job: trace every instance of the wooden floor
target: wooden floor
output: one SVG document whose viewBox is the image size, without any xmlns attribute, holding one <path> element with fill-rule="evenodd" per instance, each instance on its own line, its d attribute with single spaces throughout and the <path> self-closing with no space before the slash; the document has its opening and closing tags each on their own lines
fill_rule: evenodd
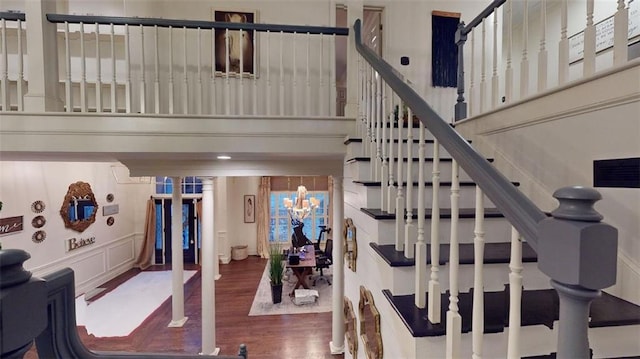
<svg viewBox="0 0 640 359">
<path fill-rule="evenodd" d="M 344 358 L 344 355 L 331 355 L 329 345 L 331 338 L 332 313 L 261 316 L 248 316 L 253 299 L 267 260 L 249 255 L 247 259 L 220 266 L 221 278 L 216 281 L 216 346 L 220 348 L 223 355 L 235 355 L 241 343 L 247 344 L 249 359 L 293 358 L 310 359 L 330 358 L 335 359 Z M 125 351 L 134 352 L 199 353 L 201 346 L 201 278 L 199 270 L 185 285 L 185 314 L 189 319 L 183 328 L 168 328 L 167 324 L 171 321 L 171 297 L 166 301 L 129 336 L 112 338 L 98 338 L 88 335 L 83 326 L 78 328 L 80 336 L 87 347 L 93 350 Z M 111 290 L 140 271 L 133 269 L 101 286 Z M 32 349 L 24 358 L 37 358 L 37 353 Z M 167 270 L 162 266 L 155 266 L 150 270 Z M 197 269 L 199 268 L 185 265 L 185 269 Z"/>
</svg>

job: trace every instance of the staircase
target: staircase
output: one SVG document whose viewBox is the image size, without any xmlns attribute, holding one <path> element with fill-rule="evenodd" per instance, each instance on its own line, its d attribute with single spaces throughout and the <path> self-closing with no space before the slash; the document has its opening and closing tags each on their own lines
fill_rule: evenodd
<svg viewBox="0 0 640 359">
<path fill-rule="evenodd" d="M 358 244 L 362 249 L 359 256 L 358 270 L 363 282 L 374 294 L 383 324 L 383 338 L 385 357 L 402 358 L 424 357 L 445 358 L 446 318 L 450 293 L 449 270 L 451 203 L 451 158 L 445 151 L 440 160 L 440 188 L 438 196 L 440 205 L 440 245 L 439 272 L 441 291 L 441 323 L 433 324 L 427 318 L 427 309 L 415 306 L 415 258 L 406 256 L 404 250 L 397 250 L 395 243 L 395 214 L 381 208 L 381 181 L 370 180 L 372 160 L 364 154 L 363 138 L 350 137 L 345 142 L 348 154 L 345 163 L 345 216 L 353 219 L 358 229 Z M 511 246 L 511 225 L 489 200 L 485 198 L 484 223 L 485 240 L 483 265 L 484 289 L 484 356 L 488 358 L 506 357 L 510 299 L 509 283 Z M 522 344 L 519 352 L 521 357 L 554 357 L 557 345 L 557 323 L 559 316 L 559 301 L 557 291 L 551 287 L 549 278 L 538 269 L 536 253 L 527 242 L 522 242 L 522 274 L 521 326 Z M 640 307 L 605 292 L 591 303 L 589 329 L 590 347 L 594 358 L 632 357 L 640 355 L 640 345 L 636 342 L 640 334 Z M 462 317 L 462 333 L 461 357 L 471 357 L 472 306 L 474 287 L 474 267 L 475 185 L 462 170 L 460 174 L 459 245 L 459 312 Z M 425 181 L 425 235 L 427 243 L 427 269 L 431 266 L 430 228 L 433 224 L 431 203 L 433 181 Z M 412 204 L 418 203 L 418 151 L 411 154 L 415 160 L 401 159 L 404 165 L 402 185 L 406 189 L 407 162 L 411 167 Z M 411 238 L 417 238 L 417 207 L 411 210 L 413 224 L 408 232 Z M 427 139 L 426 154 L 433 153 L 433 139 Z M 412 140 L 414 149 L 418 149 L 418 140 Z M 432 163 L 434 158 L 424 158 L 427 164 Z M 406 134 L 402 139 L 403 145 L 408 142 Z M 427 165 L 427 174 L 431 174 L 432 167 Z M 386 140 L 388 145 L 391 141 L 396 145 L 398 140 Z M 398 158 L 394 157 L 390 163 L 397 163 Z M 401 132 L 407 134 L 406 126 Z M 394 123 L 395 134 L 398 125 Z"/>
</svg>

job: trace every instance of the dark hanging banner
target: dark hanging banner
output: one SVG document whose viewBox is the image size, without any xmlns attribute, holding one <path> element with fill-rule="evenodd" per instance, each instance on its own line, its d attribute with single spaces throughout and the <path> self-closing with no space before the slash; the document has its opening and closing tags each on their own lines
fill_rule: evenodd
<svg viewBox="0 0 640 359">
<path fill-rule="evenodd" d="M 448 12 L 434 11 L 432 14 L 432 87 L 457 87 L 458 50 L 455 41 L 455 33 L 460 20 L 460 13 L 452 13 Z"/>
</svg>

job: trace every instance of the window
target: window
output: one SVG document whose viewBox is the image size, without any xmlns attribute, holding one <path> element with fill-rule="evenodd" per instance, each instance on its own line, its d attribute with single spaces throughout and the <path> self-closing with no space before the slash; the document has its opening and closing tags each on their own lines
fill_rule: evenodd
<svg viewBox="0 0 640 359">
<path fill-rule="evenodd" d="M 183 195 L 184 194 L 202 194 L 202 183 L 200 179 L 196 177 L 190 176 L 182 178 L 181 185 Z M 173 190 L 172 187 L 172 177 L 156 177 L 156 194 L 171 194 Z"/>
<path fill-rule="evenodd" d="M 290 243 L 293 231 L 289 214 L 283 204 L 284 198 L 293 198 L 297 195 L 295 191 L 272 191 L 270 199 L 270 227 L 269 242 Z M 304 223 L 303 232 L 307 238 L 315 243 L 320 232 L 319 226 L 324 225 L 328 225 L 329 217 L 329 196 L 328 191 L 308 191 L 308 197 L 314 197 L 319 200 L 319 205 L 314 210 L 303 222 Z"/>
</svg>

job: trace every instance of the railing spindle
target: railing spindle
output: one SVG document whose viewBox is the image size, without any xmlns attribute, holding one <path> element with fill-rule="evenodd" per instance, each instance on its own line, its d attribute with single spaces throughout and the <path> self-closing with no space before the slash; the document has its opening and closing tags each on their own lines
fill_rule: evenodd
<svg viewBox="0 0 640 359">
<path fill-rule="evenodd" d="M 189 111 L 189 94 L 188 73 L 188 64 L 187 60 L 188 56 L 187 35 L 187 28 L 183 26 L 183 80 L 182 99 L 183 113 L 188 115 Z"/>
<path fill-rule="evenodd" d="M 170 26 L 169 29 L 169 84 L 169 114 L 175 114 L 175 93 L 174 82 L 174 78 L 173 47 L 173 27 Z"/>
<path fill-rule="evenodd" d="M 160 113 L 160 91 L 159 68 L 159 32 L 158 27 L 156 24 L 154 27 L 154 55 L 155 53 L 154 60 L 154 110 L 156 114 Z"/>
<path fill-rule="evenodd" d="M 279 77 L 280 75 L 279 82 L 279 115 L 282 116 L 284 115 L 284 104 L 285 88 L 284 79 L 283 50 L 284 32 L 280 31 L 279 51 Z"/>
<path fill-rule="evenodd" d="M 459 257 L 458 238 L 459 204 L 459 188 L 458 165 L 454 159 L 452 165 L 451 205 L 450 255 L 449 260 L 450 291 L 449 302 L 449 309 L 447 313 L 446 326 L 446 357 L 449 359 L 460 358 L 461 330 L 462 319 L 459 313 L 458 301 L 459 303 L 458 295 L 459 291 L 458 284 Z"/>
<path fill-rule="evenodd" d="M 330 54 L 329 58 L 331 59 L 330 64 L 331 69 L 330 78 L 331 83 L 330 90 L 329 103 L 330 111 L 329 116 L 336 116 L 336 95 L 337 91 L 336 72 L 336 62 L 332 60 L 335 59 L 336 55 L 335 51 L 336 35 L 332 34 L 330 47 Z"/>
<path fill-rule="evenodd" d="M 407 108 L 407 159 L 406 182 L 407 183 L 406 190 L 406 221 L 404 231 L 404 240 L 405 244 L 404 249 L 404 255 L 408 258 L 414 258 L 415 253 L 414 240 L 411 236 L 413 225 L 412 201 L 413 183 L 412 177 L 413 169 L 413 155 L 412 151 L 413 143 L 413 116 L 411 108 Z M 404 161 L 404 158 L 399 158 L 399 161 Z"/>
<path fill-rule="evenodd" d="M 129 45 L 130 39 L 129 26 L 127 23 L 125 26 L 125 54 L 126 72 L 125 91 L 125 95 L 126 113 L 131 113 L 132 111 L 131 75 L 130 47 Z"/>
<path fill-rule="evenodd" d="M 80 56 L 81 73 L 80 90 L 80 112 L 87 112 L 87 93 L 86 70 L 86 54 L 85 50 L 84 29 L 84 23 L 80 22 Z"/>
<path fill-rule="evenodd" d="M 225 92 L 224 90 L 225 96 L 225 114 L 230 116 L 231 112 L 231 107 L 230 98 L 231 94 L 230 83 L 230 65 L 229 61 L 230 61 L 229 57 L 230 51 L 230 42 L 229 44 L 230 38 L 229 29 L 225 29 Z"/>
<path fill-rule="evenodd" d="M 306 85 L 305 92 L 306 96 L 305 101 L 305 112 L 306 116 L 310 116 L 311 106 L 311 93 L 310 70 L 310 58 L 311 54 L 310 47 L 310 34 L 311 33 L 307 32 L 306 37 L 306 45 L 307 43 L 306 50 Z"/>
<path fill-rule="evenodd" d="M 475 89 L 475 32 L 475 28 L 471 32 L 471 59 L 474 59 L 474 60 L 470 61 L 470 74 L 469 76 L 470 80 L 468 95 L 468 114 L 470 117 L 475 115 L 476 111 L 474 109 L 475 104 L 476 100 Z"/>
<path fill-rule="evenodd" d="M 22 20 L 18 18 L 17 23 L 17 47 L 18 67 L 17 90 L 16 92 L 17 96 L 17 107 L 18 111 L 24 111 L 24 57 L 24 52 L 22 36 Z"/>
<path fill-rule="evenodd" d="M 492 82 L 492 87 L 491 108 L 496 108 L 499 104 L 499 88 L 498 65 L 498 8 L 495 8 L 493 15 L 493 41 L 492 45 L 493 49 L 493 53 Z"/>
<path fill-rule="evenodd" d="M 507 356 L 508 359 L 517 359 L 521 358 L 520 351 L 521 312 L 522 288 L 522 273 L 523 269 L 522 262 L 522 241 L 516 229 L 512 226 L 511 233 L 511 254 L 509 268 L 510 268 L 509 281 L 509 290 L 510 296 L 509 303 L 509 312 Z"/>
<path fill-rule="evenodd" d="M 389 93 L 390 101 L 390 106 L 387 112 L 387 115 L 389 119 L 389 130 L 388 153 L 388 175 L 387 198 L 387 212 L 393 214 L 396 212 L 395 205 L 394 201 L 392 201 L 393 196 L 396 192 L 394 176 L 394 119 L 393 115 L 394 111 L 394 100 L 395 98 L 394 93 L 391 89 L 387 84 L 388 89 L 386 93 Z"/>
<path fill-rule="evenodd" d="M 625 0 L 617 0 L 617 10 L 614 16 L 614 65 L 620 65 L 626 63 L 628 60 L 628 41 L 629 9 L 625 5 Z"/>
<path fill-rule="evenodd" d="M 112 23 L 108 26 L 110 26 L 110 40 L 111 68 L 112 76 L 111 81 L 110 92 L 111 112 L 113 113 L 117 112 L 117 94 L 116 89 L 117 91 L 116 64 L 115 39 L 115 33 L 114 24 Z"/>
<path fill-rule="evenodd" d="M 523 45 L 521 64 L 520 69 L 521 73 L 520 82 L 520 99 L 526 97 L 528 93 L 529 73 L 529 65 L 527 48 L 528 46 L 528 0 L 524 0 L 523 19 L 522 41 Z"/>
<path fill-rule="evenodd" d="M 297 55 L 296 46 L 297 32 L 294 31 L 292 41 L 292 72 L 293 84 L 292 88 L 293 94 L 292 98 L 293 116 L 298 116 L 298 89 L 297 72 L 298 72 L 297 65 Z"/>
<path fill-rule="evenodd" d="M 424 200 L 425 194 L 425 128 L 421 121 L 419 127 L 419 143 L 418 156 L 419 162 L 418 177 L 418 194 L 417 213 L 418 217 L 417 240 L 415 247 L 415 265 L 416 269 L 415 278 L 415 305 L 419 308 L 425 308 L 427 300 L 426 286 L 427 282 L 426 274 L 427 268 L 427 246 L 425 242 L 424 230 L 425 224 L 425 207 L 426 205 Z"/>
<path fill-rule="evenodd" d="M 382 152 L 382 121 L 381 104 L 382 100 L 381 87 L 381 79 L 377 72 L 374 72 L 375 76 L 374 78 L 375 84 L 374 82 L 375 87 L 374 108 L 375 130 L 375 151 L 374 174 L 373 180 L 377 181 L 381 180 Z"/>
<path fill-rule="evenodd" d="M 146 68 L 145 53 L 144 30 L 144 26 L 140 25 L 141 52 L 140 63 L 141 70 L 140 91 L 140 113 L 146 113 Z"/>
<path fill-rule="evenodd" d="M 210 97 L 211 101 L 210 110 L 210 114 L 214 115 L 217 114 L 217 101 L 216 96 L 217 98 L 216 83 L 215 79 L 216 77 L 216 38 L 215 33 L 216 29 L 212 27 L 211 32 L 211 67 L 210 90 Z"/>
<path fill-rule="evenodd" d="M 505 85 L 505 102 L 509 103 L 513 101 L 513 76 L 512 57 L 512 53 L 513 31 L 506 31 L 506 60 Z M 508 0 L 506 14 L 507 28 L 512 30 L 513 18 L 513 0 Z"/>
<path fill-rule="evenodd" d="M 402 136 L 402 124 L 404 111 L 403 107 L 404 107 L 403 101 L 399 98 L 398 109 L 398 121 L 397 125 L 398 129 L 398 142 L 397 171 L 398 187 L 396 199 L 395 247 L 396 251 L 404 251 L 404 236 L 405 214 L 405 205 L 403 185 L 404 178 L 403 177 L 403 160 L 402 149 L 403 145 Z"/>
<path fill-rule="evenodd" d="M 381 103 L 380 116 L 382 136 L 381 137 L 381 186 L 381 212 L 386 210 L 388 201 L 387 194 L 389 171 L 387 160 L 388 155 L 387 152 L 387 127 L 386 104 L 386 83 L 380 78 L 381 88 Z"/>
<path fill-rule="evenodd" d="M 432 184 L 432 206 L 431 231 L 430 235 L 431 241 L 431 246 L 430 250 L 431 258 L 431 270 L 428 291 L 429 295 L 428 300 L 428 320 L 435 325 L 441 322 L 441 291 L 439 279 L 439 265 L 440 243 L 439 233 L 440 215 L 439 193 L 440 187 L 440 172 L 439 168 L 440 158 L 439 143 L 437 139 L 434 139 L 433 146 Z"/>
<path fill-rule="evenodd" d="M 482 191 L 479 186 L 476 186 L 475 212 L 474 247 L 474 275 L 472 321 L 472 358 L 477 359 L 482 358 L 483 348 L 484 320 L 484 282 L 483 278 L 484 264 L 484 252 L 485 242 L 484 238 L 485 234 L 484 229 L 484 196 Z"/>
<path fill-rule="evenodd" d="M 237 74 L 239 79 L 237 83 L 238 84 L 239 96 L 238 95 L 239 101 L 239 105 L 238 103 L 239 108 L 238 115 L 244 115 L 244 105 L 245 101 L 244 90 L 244 52 L 240 48 L 239 55 L 239 68 Z M 243 39 L 244 31 L 241 29 L 239 32 L 239 39 L 242 43 Z"/>
<path fill-rule="evenodd" d="M 480 113 L 484 113 L 486 109 L 486 74 L 486 19 L 482 19 L 482 28 L 481 51 L 481 69 L 480 92 L 480 101 L 479 99 L 480 104 L 479 109 Z"/>
<path fill-rule="evenodd" d="M 583 65 L 583 76 L 586 77 L 590 76 L 595 73 L 595 65 L 596 43 L 596 31 L 593 19 L 594 11 L 594 0 L 587 0 L 586 2 L 587 10 L 586 27 L 584 31 L 584 50 L 583 54 L 584 58 Z"/>
<path fill-rule="evenodd" d="M 253 41 L 254 51 L 252 52 L 253 56 L 253 97 L 252 95 L 253 101 L 253 115 L 258 115 L 258 86 L 257 73 L 259 66 L 257 59 L 257 54 L 258 50 L 255 46 L 257 37 L 257 31 L 253 30 Z"/>
<path fill-rule="evenodd" d="M 6 32 L 6 21 L 3 17 L 0 21 L 0 26 L 2 41 L 2 87 L 1 91 L 2 101 L 2 111 L 10 111 L 10 98 L 9 94 L 8 73 L 8 50 Z"/>
<path fill-rule="evenodd" d="M 324 49 L 323 45 L 324 39 L 323 34 L 319 34 L 319 39 L 320 43 L 319 47 L 320 51 L 319 58 L 319 96 L 318 115 L 322 117 L 325 113 L 325 95 L 324 72 L 324 68 L 323 70 L 324 62 Z"/>
<path fill-rule="evenodd" d="M 542 1 L 540 4 L 541 18 L 540 24 L 541 30 L 540 28 L 541 33 L 540 48 L 538 58 L 538 92 L 544 91 L 547 87 L 547 80 L 548 56 L 546 46 L 546 29 L 547 25 L 546 14 L 546 2 Z"/>
<path fill-rule="evenodd" d="M 267 73 L 266 76 L 267 80 L 266 103 L 266 115 L 271 117 L 272 113 L 272 108 L 271 110 L 272 102 L 271 94 L 272 92 L 271 69 L 270 63 L 271 53 L 271 32 L 267 30 L 266 35 L 266 40 L 267 44 L 266 45 L 267 49 L 266 60 L 266 69 Z"/>
<path fill-rule="evenodd" d="M 201 29 L 199 26 L 197 29 L 197 60 L 198 68 L 197 77 L 196 98 L 197 114 L 203 114 L 203 94 L 202 71 L 202 46 L 201 33 Z"/>
<path fill-rule="evenodd" d="M 96 21 L 95 25 L 96 29 L 95 35 L 96 45 L 96 86 L 95 91 L 96 101 L 95 99 L 96 105 L 96 112 L 99 113 L 103 112 L 102 101 L 102 90 L 101 67 L 100 41 L 100 37 L 99 25 Z"/>
<path fill-rule="evenodd" d="M 371 67 L 367 63 L 366 68 L 366 86 L 365 105 L 366 111 L 365 115 L 367 132 L 367 138 L 365 151 L 365 155 L 370 157 L 370 172 L 369 179 L 373 179 L 373 171 L 374 169 L 373 164 L 374 162 L 372 158 L 371 144 L 373 140 L 372 127 L 372 115 L 371 106 L 372 102 L 371 99 L 372 95 L 371 76 L 372 71 Z"/>
<path fill-rule="evenodd" d="M 559 49 L 559 72 L 558 76 L 559 80 L 559 86 L 567 82 L 569 78 L 569 41 L 567 36 L 568 18 L 568 0 L 561 0 L 561 12 L 560 16 L 561 30 L 561 37 L 558 45 Z"/>
</svg>

